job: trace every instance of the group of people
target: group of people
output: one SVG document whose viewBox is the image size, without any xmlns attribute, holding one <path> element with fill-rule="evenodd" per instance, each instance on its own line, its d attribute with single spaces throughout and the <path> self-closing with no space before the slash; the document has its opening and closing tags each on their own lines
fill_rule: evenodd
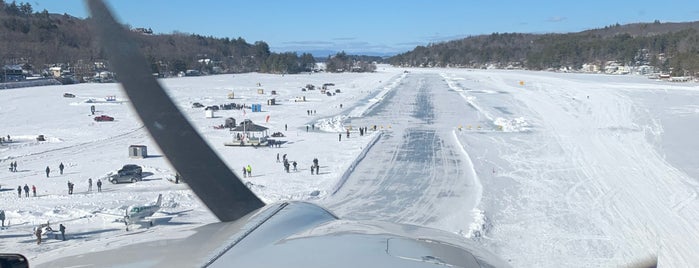
<svg viewBox="0 0 699 268">
<path fill-rule="evenodd" d="M 297 171 L 297 163 L 298 162 L 294 161 L 290 163 L 286 157 L 283 162 L 284 170 L 288 173 L 290 172 L 290 168 L 293 164 L 294 171 Z"/>
<path fill-rule="evenodd" d="M 318 160 L 319 159 L 315 158 L 313 160 L 313 165 L 311 167 L 311 174 L 314 175 L 314 171 L 316 175 L 319 175 L 319 167 Z"/>
<path fill-rule="evenodd" d="M 311 124 L 310 126 L 314 131 L 315 129 L 315 124 Z M 309 125 L 306 125 L 306 131 L 309 132 Z"/>
<path fill-rule="evenodd" d="M 21 199 L 22 195 L 23 190 L 25 194 L 25 197 L 29 197 L 29 194 L 30 188 L 26 183 L 23 188 L 21 185 L 17 187 L 18 197 Z M 68 190 L 68 194 L 71 195 L 73 194 L 74 185 L 75 184 L 68 180 L 67 184 Z M 98 192 L 101 192 L 102 181 L 99 178 L 96 183 Z M 92 183 L 93 183 L 91 178 L 89 178 L 88 181 L 88 192 L 92 192 Z M 32 184 L 31 189 L 32 193 L 35 198 L 37 196 L 36 191 L 36 186 Z"/>
<path fill-rule="evenodd" d="M 37 245 L 40 245 L 42 241 L 42 238 L 44 230 L 43 230 L 45 226 L 43 225 L 40 225 L 37 229 L 36 227 L 35 235 L 37 238 Z M 66 241 L 65 236 L 66 227 L 62 224 L 59 225 L 59 230 L 61 234 L 62 241 Z M 47 229 L 50 230 L 51 230 L 49 226 Z M 46 226 L 48 226 L 48 222 L 47 224 Z"/>
<path fill-rule="evenodd" d="M 284 169 L 288 174 L 290 171 L 291 166 L 293 166 L 293 170 L 296 171 L 297 171 L 297 162 L 295 161 L 289 162 L 289 160 L 287 158 L 287 154 L 283 154 L 282 158 L 284 159 L 281 161 L 280 162 L 279 153 L 277 153 L 276 160 L 278 163 L 281 162 L 283 163 Z"/>
<path fill-rule="evenodd" d="M 279 163 L 279 162 L 283 163 L 284 169 L 287 173 L 289 173 L 292 166 L 294 171 L 298 171 L 297 167 L 298 163 L 295 161 L 289 161 L 287 157 L 287 154 L 283 154 L 281 160 L 280 159 L 280 155 L 281 154 L 277 153 L 276 158 L 276 162 Z M 319 169 L 318 160 L 319 159 L 315 158 L 313 159 L 313 163 L 311 166 L 311 175 L 315 174 L 319 175 Z"/>
<path fill-rule="evenodd" d="M 73 194 L 74 185 L 75 184 L 71 182 L 69 180 L 67 185 L 68 187 L 68 194 Z M 92 189 L 93 181 L 90 177 L 88 180 L 88 192 L 92 192 Z M 99 179 L 98 178 L 96 183 L 97 189 L 98 190 L 96 191 L 101 192 L 102 181 Z"/>
<path fill-rule="evenodd" d="M 15 161 L 10 163 L 10 168 L 8 169 L 12 172 L 17 172 L 17 162 Z"/>
<path fill-rule="evenodd" d="M 20 184 L 17 189 L 18 193 L 18 197 L 21 198 L 22 196 L 22 191 L 23 189 L 25 193 L 25 197 L 29 197 L 29 194 L 30 188 L 26 183 L 23 188 Z M 33 193 L 33 196 L 36 197 L 36 188 L 33 184 L 31 188 L 31 189 Z"/>
<path fill-rule="evenodd" d="M 246 165 L 248 166 L 244 166 L 242 170 L 243 174 L 244 179 L 246 177 L 252 177 L 251 173 L 252 171 L 251 165 Z"/>
<path fill-rule="evenodd" d="M 60 174 L 62 175 L 65 167 L 63 163 L 61 162 L 58 167 L 59 169 Z M 46 177 L 49 178 L 50 172 L 51 170 L 49 166 L 48 165 L 45 169 Z"/>
<path fill-rule="evenodd" d="M 360 136 L 364 136 L 367 132 L 368 131 L 368 127 L 361 127 L 363 128 L 359 128 L 359 132 Z M 350 138 L 350 132 L 349 127 L 346 131 L 346 138 Z M 338 140 L 341 141 L 342 137 L 342 133 L 339 133 L 338 136 Z M 374 124 L 373 129 L 376 130 L 376 125 L 375 126 Z"/>
</svg>

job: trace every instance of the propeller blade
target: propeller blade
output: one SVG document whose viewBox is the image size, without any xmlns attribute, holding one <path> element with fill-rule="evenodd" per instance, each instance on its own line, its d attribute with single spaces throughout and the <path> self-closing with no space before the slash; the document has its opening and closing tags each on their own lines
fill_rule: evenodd
<svg viewBox="0 0 699 268">
<path fill-rule="evenodd" d="M 95 0 L 86 0 L 94 23 L 93 29 L 108 57 L 110 63 L 137 113 L 153 138 L 177 172 L 187 179 L 187 183 L 194 192 L 221 221 L 233 221 L 265 205 L 255 194 L 251 192 L 206 143 L 182 114 L 153 76 L 147 61 L 128 31 L 116 21 L 103 1 Z"/>
</svg>

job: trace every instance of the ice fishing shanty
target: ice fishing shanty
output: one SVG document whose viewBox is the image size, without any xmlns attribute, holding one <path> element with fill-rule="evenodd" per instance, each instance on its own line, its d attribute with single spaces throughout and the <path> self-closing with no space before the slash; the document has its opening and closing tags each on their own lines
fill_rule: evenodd
<svg viewBox="0 0 699 268">
<path fill-rule="evenodd" d="M 148 157 L 147 150 L 147 146 L 143 145 L 130 145 L 128 151 L 129 149 L 129 157 L 132 158 L 146 158 Z"/>
</svg>

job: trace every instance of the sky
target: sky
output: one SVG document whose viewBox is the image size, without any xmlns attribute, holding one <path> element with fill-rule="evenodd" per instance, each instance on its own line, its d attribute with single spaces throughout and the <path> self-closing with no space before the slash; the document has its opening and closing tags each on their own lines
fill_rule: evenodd
<svg viewBox="0 0 699 268">
<path fill-rule="evenodd" d="M 155 33 L 185 32 L 217 37 L 242 38 L 251 43 L 261 40 L 267 42 L 274 52 L 295 51 L 316 51 L 320 50 L 393 54 L 412 50 L 415 46 L 496 32 L 549 33 L 575 32 L 619 23 L 652 22 L 657 19 L 663 22 L 677 22 L 696 21 L 699 16 L 699 2 L 694 0 L 654 1 L 603 1 L 599 0 L 579 1 L 481 1 L 451 0 L 431 1 L 413 0 L 391 1 L 374 1 L 364 0 L 342 1 L 311 0 L 303 1 L 207 1 L 160 0 L 146 1 L 122 0 L 108 2 L 121 21 L 134 27 L 152 28 Z M 88 15 L 82 0 L 53 1 L 49 0 L 35 0 L 29 2 L 37 12 L 46 9 L 51 13 L 68 14 L 83 18 Z"/>
</svg>

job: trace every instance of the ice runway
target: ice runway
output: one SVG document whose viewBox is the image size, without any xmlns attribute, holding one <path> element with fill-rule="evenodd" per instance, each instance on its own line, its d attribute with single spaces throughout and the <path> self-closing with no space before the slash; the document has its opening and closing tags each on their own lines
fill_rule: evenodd
<svg viewBox="0 0 699 268">
<path fill-rule="evenodd" d="M 369 151 L 338 192 L 326 200 L 328 207 L 342 217 L 359 220 L 380 220 L 428 226 L 458 233 L 466 233 L 473 220 L 472 211 L 480 197 L 480 187 L 469 159 L 453 135 L 457 121 L 469 116 L 473 117 L 476 113 L 463 113 L 459 111 L 469 110 L 468 104 L 459 98 L 437 74 L 431 73 L 409 74 L 394 90 L 385 97 L 381 105 L 368 112 L 366 117 L 351 119 L 351 125 L 360 127 L 376 125 L 385 132 L 380 139 Z"/>
</svg>

